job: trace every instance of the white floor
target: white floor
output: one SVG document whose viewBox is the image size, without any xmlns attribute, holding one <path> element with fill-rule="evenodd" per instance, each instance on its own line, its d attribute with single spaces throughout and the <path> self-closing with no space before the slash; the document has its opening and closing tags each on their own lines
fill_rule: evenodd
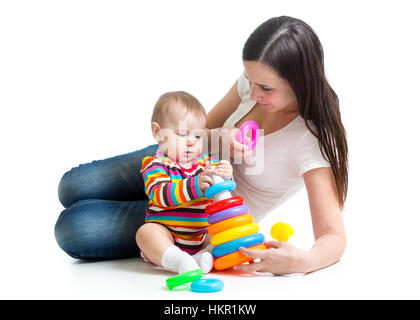
<svg viewBox="0 0 420 320">
<path fill-rule="evenodd" d="M 3 229 L 2 238 L 3 249 L 0 278 L 0 299 L 7 299 L 199 299 L 360 299 L 419 299 L 420 263 L 417 247 L 419 243 L 416 225 L 407 224 L 404 220 L 392 219 L 385 213 L 378 223 L 374 221 L 379 215 L 367 215 L 364 219 L 360 219 L 361 215 L 349 208 L 345 213 L 348 236 L 348 246 L 342 261 L 325 269 L 303 276 L 287 276 L 276 277 L 266 274 L 251 274 L 234 271 L 214 272 L 206 276 L 224 280 L 225 287 L 222 292 L 207 294 L 194 293 L 184 287 L 179 290 L 169 291 L 165 286 L 165 281 L 171 274 L 135 258 L 115 261 L 83 262 L 70 258 L 58 248 L 53 237 L 53 228 L 55 217 L 44 219 L 42 224 L 39 219 L 28 219 L 28 223 L 23 227 L 27 238 L 15 236 L 14 245 L 4 247 L 6 234 L 16 234 L 11 230 Z M 270 227 L 274 221 L 287 221 L 295 227 L 295 234 L 290 241 L 297 246 L 310 249 L 312 238 L 309 214 L 305 211 L 305 193 L 302 192 L 283 206 L 282 212 L 273 213 L 274 218 L 266 219 L 260 223 L 262 231 L 268 236 Z M 32 228 L 30 222 L 37 220 L 37 228 Z"/>
</svg>

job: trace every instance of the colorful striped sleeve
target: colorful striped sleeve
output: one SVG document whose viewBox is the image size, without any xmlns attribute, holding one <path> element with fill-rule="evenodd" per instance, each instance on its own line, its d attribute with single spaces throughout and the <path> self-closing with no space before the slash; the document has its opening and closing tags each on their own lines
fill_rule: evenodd
<svg viewBox="0 0 420 320">
<path fill-rule="evenodd" d="M 177 176 L 171 176 L 168 169 L 162 161 L 156 157 L 153 156 L 144 158 L 142 165 L 141 173 L 144 180 L 145 187 L 145 191 L 150 200 L 156 205 L 160 207 L 172 207 L 203 197 L 203 194 L 199 187 L 199 175 L 181 179 Z"/>
</svg>

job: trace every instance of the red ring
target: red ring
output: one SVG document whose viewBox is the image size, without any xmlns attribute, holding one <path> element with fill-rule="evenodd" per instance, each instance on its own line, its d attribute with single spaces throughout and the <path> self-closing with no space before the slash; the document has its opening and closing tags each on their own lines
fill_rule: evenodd
<svg viewBox="0 0 420 320">
<path fill-rule="evenodd" d="M 222 210 L 230 208 L 235 206 L 242 205 L 244 202 L 244 198 L 240 196 L 236 196 L 230 198 L 215 202 L 214 202 L 210 204 L 205 208 L 205 212 L 209 215 L 213 214 Z"/>
</svg>

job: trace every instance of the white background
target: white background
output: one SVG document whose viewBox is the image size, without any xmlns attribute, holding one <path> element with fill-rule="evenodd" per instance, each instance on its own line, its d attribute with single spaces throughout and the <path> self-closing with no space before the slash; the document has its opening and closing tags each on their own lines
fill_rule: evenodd
<svg viewBox="0 0 420 320">
<path fill-rule="evenodd" d="M 0 192 L 0 298 L 5 299 L 109 299 L 226 299 L 308 299 L 326 298 L 375 299 L 419 299 L 420 239 L 418 123 L 419 115 L 419 20 L 415 1 L 274 1 L 86 1 L 0 1 L 0 135 L 1 139 Z M 133 151 L 154 143 L 149 130 L 149 121 L 154 103 L 161 93 L 171 90 L 183 90 L 193 93 L 209 111 L 223 97 L 242 71 L 241 51 L 245 40 L 256 27 L 271 16 L 290 15 L 304 20 L 314 28 L 324 46 L 327 77 L 340 98 L 343 121 L 347 131 L 350 151 L 350 187 L 344 214 L 349 243 L 342 260 L 336 265 L 303 277 L 248 277 L 244 275 L 224 273 L 215 275 L 225 281 L 225 290 L 210 297 L 186 292 L 169 292 L 162 287 L 168 274 L 133 259 L 92 263 L 81 263 L 67 256 L 56 244 L 53 233 L 55 221 L 63 208 L 57 199 L 57 186 L 62 173 L 79 164 Z M 309 248 L 313 243 L 310 216 L 305 189 L 274 212 L 260 224 L 267 236 L 272 222 L 285 221 L 293 225 L 296 233 L 291 240 L 298 247 Z"/>
</svg>

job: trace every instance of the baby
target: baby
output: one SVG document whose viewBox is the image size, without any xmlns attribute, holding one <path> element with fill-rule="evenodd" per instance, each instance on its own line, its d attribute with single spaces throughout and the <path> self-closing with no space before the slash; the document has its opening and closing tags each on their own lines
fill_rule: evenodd
<svg viewBox="0 0 420 320">
<path fill-rule="evenodd" d="M 204 197 L 204 191 L 211 185 L 212 181 L 210 174 L 216 174 L 226 179 L 232 179 L 232 167 L 228 161 L 223 160 L 219 162 L 208 155 L 201 155 L 205 136 L 206 111 L 198 100 L 188 93 L 181 91 L 164 93 L 158 100 L 154 108 L 151 127 L 153 136 L 159 145 L 158 151 L 152 156 L 143 159 L 141 172 L 144 180 L 145 190 L 150 200 L 146 212 L 146 223 L 139 228 L 136 235 L 136 241 L 141 253 L 143 260 L 147 261 L 173 272 L 181 273 L 200 268 L 207 274 L 213 267 L 213 258 L 211 252 L 211 246 L 206 238 L 208 225 L 205 207 L 213 201 Z"/>
</svg>

